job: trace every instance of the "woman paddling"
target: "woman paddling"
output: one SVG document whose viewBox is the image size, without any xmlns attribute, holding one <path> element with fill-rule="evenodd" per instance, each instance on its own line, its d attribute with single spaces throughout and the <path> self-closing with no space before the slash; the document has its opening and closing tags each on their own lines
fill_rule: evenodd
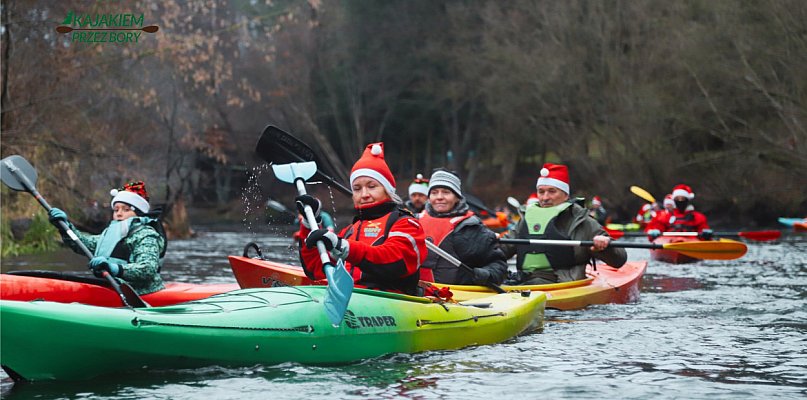
<svg viewBox="0 0 807 400">
<path fill-rule="evenodd" d="M 305 238 L 300 245 L 300 260 L 306 275 L 311 279 L 319 280 L 325 278 L 316 243 L 321 240 L 333 259 L 343 260 L 357 285 L 365 287 L 414 295 L 418 294 L 419 268 L 427 254 L 424 232 L 416 218 L 402 207 L 402 201 L 396 193 L 394 178 L 384 159 L 383 143 L 375 143 L 367 146 L 362 156 L 351 169 L 350 182 L 355 213 L 353 223 L 337 234 L 326 229 L 310 230 L 305 219 L 301 219 L 300 238 Z M 297 208 L 301 210 L 308 204 L 317 216 L 320 212 L 321 202 L 308 194 L 296 198 Z"/>
<path fill-rule="evenodd" d="M 501 284 L 507 274 L 507 267 L 505 255 L 497 246 L 496 234 L 485 226 L 479 218 L 471 211 L 462 194 L 460 177 L 450 171 L 439 169 L 434 171 L 429 181 L 428 192 L 429 200 L 419 218 L 427 237 L 438 246 L 474 270 L 468 271 L 458 267 L 431 251 L 422 267 L 421 276 L 426 280 L 449 284 L 476 285 Z"/>
<path fill-rule="evenodd" d="M 110 192 L 113 197 L 110 203 L 113 211 L 113 219 L 105 230 L 99 235 L 90 235 L 79 231 L 69 222 L 67 214 L 59 208 L 52 208 L 49 212 L 49 221 L 58 227 L 58 221 L 65 221 L 94 256 L 87 265 L 98 278 L 105 270 L 114 277 L 119 278 L 127 283 L 140 295 L 152 293 L 166 288 L 159 274 L 162 258 L 166 248 L 166 239 L 159 220 L 148 215 L 150 208 L 148 195 L 143 181 L 126 184 L 121 190 L 114 189 Z M 62 241 L 77 253 L 84 254 L 72 239 L 62 231 Z"/>
</svg>

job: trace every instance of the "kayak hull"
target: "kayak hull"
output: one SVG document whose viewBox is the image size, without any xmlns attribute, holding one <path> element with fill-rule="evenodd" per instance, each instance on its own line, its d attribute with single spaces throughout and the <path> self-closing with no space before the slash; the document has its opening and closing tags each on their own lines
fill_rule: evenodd
<svg viewBox="0 0 807 400">
<path fill-rule="evenodd" d="M 77 278 L 88 282 L 84 282 L 20 275 L 0 274 L 0 298 L 7 300 L 25 301 L 40 300 L 64 303 L 78 303 L 106 307 L 123 307 L 120 296 L 112 289 L 98 284 L 88 283 L 93 278 Z M 165 285 L 165 289 L 141 296 L 144 301 L 152 306 L 162 306 L 202 299 L 217 294 L 239 289 L 238 284 L 198 284 L 170 282 Z"/>
<path fill-rule="evenodd" d="M 512 286 L 503 285 L 502 288 L 509 291 L 539 291 L 546 292 L 548 298 L 546 308 L 565 310 L 581 309 L 593 304 L 624 303 L 638 301 L 641 279 L 646 269 L 647 261 L 627 262 L 619 269 L 602 264 L 598 265 L 596 271 L 589 267 L 588 278 L 583 280 L 546 285 Z M 229 262 L 238 282 L 243 287 L 268 287 L 322 284 L 322 281 L 315 282 L 307 278 L 301 268 L 258 259 L 230 255 Z M 449 285 L 434 283 L 438 287 L 448 286 L 457 300 L 462 300 L 486 297 L 494 293 L 492 289 L 482 286 Z"/>
<path fill-rule="evenodd" d="M 651 260 L 660 261 L 673 264 L 678 264 L 693 263 L 701 260 L 702 259 L 689 256 L 676 251 L 664 249 L 650 249 Z M 663 244 L 700 241 L 700 239 L 696 237 L 668 236 L 661 236 L 652 241 L 654 242 L 652 243 L 664 245 Z"/>
<path fill-rule="evenodd" d="M 240 290 L 181 305 L 143 309 L 110 308 L 49 302 L 0 301 L 0 336 L 3 342 L 2 367 L 17 380 L 67 380 L 90 379 L 99 375 L 151 369 L 194 368 L 213 365 L 237 367 L 295 362 L 310 364 L 341 364 L 391 353 L 454 349 L 470 346 L 501 342 L 520 334 L 541 328 L 546 297 L 540 292 L 527 297 L 514 293 L 492 296 L 477 304 L 437 304 L 423 298 L 355 288 L 344 320 L 335 328 L 328 320 L 323 305 L 326 288 L 321 286 L 264 289 Z"/>
</svg>

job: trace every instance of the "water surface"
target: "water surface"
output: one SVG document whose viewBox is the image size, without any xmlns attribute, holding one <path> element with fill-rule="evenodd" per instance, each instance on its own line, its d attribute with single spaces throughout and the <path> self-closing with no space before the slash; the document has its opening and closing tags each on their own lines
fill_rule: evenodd
<svg viewBox="0 0 807 400">
<path fill-rule="evenodd" d="M 232 369 L 217 367 L 108 376 L 86 382 L 15 385 L 0 371 L 2 398 L 183 399 L 242 399 L 447 398 L 475 399 L 517 395 L 526 398 L 711 398 L 806 398 L 807 382 L 807 236 L 789 236 L 776 243 L 749 243 L 749 254 L 737 261 L 705 261 L 681 266 L 651 262 L 642 283 L 642 296 L 636 304 L 596 306 L 573 312 L 548 311 L 544 332 L 522 336 L 501 344 L 450 351 L 391 355 L 337 367 L 307 366 L 293 363 Z M 225 255 L 241 255 L 245 243 L 257 242 L 266 255 L 283 262 L 296 262 L 297 252 L 289 248 L 288 232 L 284 229 L 255 233 L 200 229 L 198 238 L 171 242 L 162 275 L 168 280 L 207 283 L 234 283 Z M 2 270 L 27 269 L 80 270 L 84 265 L 81 257 L 61 254 L 3 260 Z M 648 259 L 646 250 L 629 251 L 631 260 Z"/>
</svg>

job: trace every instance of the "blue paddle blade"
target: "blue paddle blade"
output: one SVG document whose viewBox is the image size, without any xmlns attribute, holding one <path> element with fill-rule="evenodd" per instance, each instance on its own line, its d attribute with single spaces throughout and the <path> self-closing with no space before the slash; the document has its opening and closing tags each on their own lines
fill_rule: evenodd
<svg viewBox="0 0 807 400">
<path fill-rule="evenodd" d="M 294 184 L 296 179 L 300 179 L 307 180 L 317 173 L 317 164 L 313 161 L 309 161 L 309 162 L 283 164 L 273 164 L 272 167 L 276 177 L 283 182 Z"/>
<path fill-rule="evenodd" d="M 335 267 L 330 264 L 326 264 L 324 268 L 328 283 L 325 301 L 324 302 L 326 313 L 333 326 L 338 326 L 341 322 L 347 309 L 348 304 L 351 297 L 354 285 L 353 279 L 346 269 L 342 260 L 339 260 Z"/>
</svg>

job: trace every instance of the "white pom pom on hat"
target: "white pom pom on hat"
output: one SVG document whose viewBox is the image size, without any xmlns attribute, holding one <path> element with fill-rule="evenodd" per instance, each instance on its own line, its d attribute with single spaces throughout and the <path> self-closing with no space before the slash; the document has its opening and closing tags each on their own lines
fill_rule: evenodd
<svg viewBox="0 0 807 400">
<path fill-rule="evenodd" d="M 119 190 L 117 189 L 113 189 L 111 190 L 110 191 L 110 196 L 115 197 L 119 192 Z"/>
<path fill-rule="evenodd" d="M 381 154 L 382 153 L 382 149 L 380 145 L 378 144 L 373 144 L 371 148 L 371 154 L 377 156 Z"/>
<path fill-rule="evenodd" d="M 540 176 L 545 177 L 549 175 L 549 170 L 546 168 L 542 168 L 540 171 Z"/>
</svg>

